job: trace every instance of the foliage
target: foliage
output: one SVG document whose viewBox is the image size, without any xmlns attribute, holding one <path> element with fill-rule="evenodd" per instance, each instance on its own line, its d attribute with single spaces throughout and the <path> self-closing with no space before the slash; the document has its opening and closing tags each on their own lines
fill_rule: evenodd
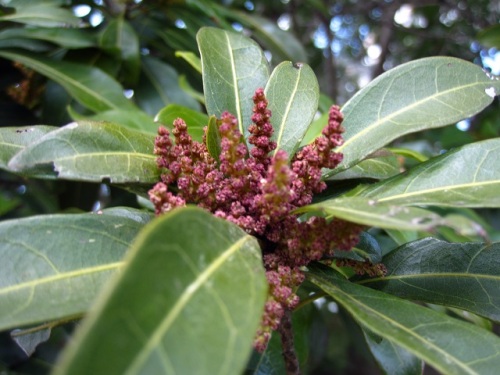
<svg viewBox="0 0 500 375">
<path fill-rule="evenodd" d="M 418 374 L 425 364 L 449 374 L 492 374 L 500 364 L 500 340 L 494 330 L 500 316 L 498 297 L 500 274 L 498 234 L 475 208 L 499 208 L 499 138 L 476 141 L 430 157 L 404 147 L 386 148 L 405 135 L 451 125 L 485 111 L 500 93 L 500 79 L 462 59 L 441 56 L 413 60 L 386 71 L 356 93 L 339 109 L 326 104 L 313 68 L 304 62 L 308 55 L 299 42 L 264 18 L 203 1 L 131 3 L 110 1 L 101 7 L 92 4 L 90 15 L 106 12 L 106 22 L 98 28 L 84 27 L 63 1 L 1 1 L 0 58 L 16 85 L 7 82 L 10 101 L 7 113 L 18 111 L 14 119 L 0 128 L 0 167 L 5 180 L 29 192 L 14 199 L 0 199 L 0 213 L 7 214 L 0 224 L 0 326 L 31 359 L 16 367 L 7 357 L 16 344 L 2 342 L 0 369 L 25 373 L 289 373 L 316 373 L 327 366 L 344 371 L 349 365 L 342 340 L 368 350 L 383 373 Z M 84 318 L 54 366 L 55 353 L 43 356 L 44 348 L 58 348 L 74 328 L 72 321 Z M 98 198 L 93 207 L 73 208 L 78 188 Z M 487 46 L 497 42 L 498 27 L 480 33 Z M 254 40 L 232 30 L 235 19 L 253 32 Z M 58 189 L 67 190 L 68 204 L 51 198 Z M 335 350 L 325 344 L 331 331 Z M 273 52 L 269 65 L 265 51 Z"/>
</svg>

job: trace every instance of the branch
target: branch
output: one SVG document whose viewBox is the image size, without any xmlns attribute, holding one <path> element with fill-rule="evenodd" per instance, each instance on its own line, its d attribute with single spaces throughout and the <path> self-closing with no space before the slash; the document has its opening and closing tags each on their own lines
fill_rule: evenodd
<svg viewBox="0 0 500 375">
<path fill-rule="evenodd" d="M 292 323 L 292 313 L 290 310 L 286 310 L 280 324 L 278 331 L 281 336 L 282 348 L 282 352 L 285 363 L 286 373 L 288 375 L 300 375 L 300 371 L 298 358 L 294 347 L 294 343 Z"/>
</svg>

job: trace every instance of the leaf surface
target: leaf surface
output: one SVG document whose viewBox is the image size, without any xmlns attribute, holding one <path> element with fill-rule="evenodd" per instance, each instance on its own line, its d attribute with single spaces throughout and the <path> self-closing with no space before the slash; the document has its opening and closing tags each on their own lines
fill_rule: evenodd
<svg viewBox="0 0 500 375">
<path fill-rule="evenodd" d="M 4 50 L 0 50 L 0 56 L 21 63 L 58 83 L 66 89 L 75 100 L 90 109 L 97 112 L 112 109 L 128 109 L 134 105 L 124 97 L 122 86 L 110 76 L 97 68 L 82 64 L 63 61 L 52 60 L 38 55 L 25 52 L 17 52 Z"/>
<path fill-rule="evenodd" d="M 272 114 L 271 120 L 274 130 L 272 138 L 278 144 L 274 154 L 280 149 L 285 150 L 290 158 L 292 157 L 299 146 L 317 110 L 319 99 L 319 86 L 315 75 L 311 68 L 306 64 L 300 63 L 283 62 L 274 69 L 267 83 L 265 90 L 266 97 L 269 102 L 269 108 Z"/>
<path fill-rule="evenodd" d="M 169 104 L 158 113 L 155 118 L 155 121 L 163 125 L 171 130 L 173 129 L 173 123 L 177 118 L 181 118 L 186 122 L 188 133 L 194 138 L 192 139 L 202 143 L 204 132 L 203 128 L 208 124 L 209 119 L 207 115 L 193 110 L 192 109 L 175 104 Z"/>
<path fill-rule="evenodd" d="M 42 125 L 37 126 L 19 127 L 0 127 L 0 168 L 7 169 L 8 162 L 14 155 L 22 150 L 27 146 L 42 137 L 46 134 L 59 128 L 56 127 Z"/>
<path fill-rule="evenodd" d="M 201 374 L 241 374 L 251 352 L 252 341 L 260 319 L 267 291 L 267 285 L 257 240 L 229 222 L 214 217 L 206 211 L 193 207 L 175 210 L 151 223 L 140 235 L 129 253 L 126 266 L 97 304 L 95 311 L 84 324 L 62 361 L 55 374 L 119 373 L 123 374 L 156 373 Z M 103 335 L 103 328 L 109 334 Z M 196 352 L 196 360 L 191 356 Z"/>
<path fill-rule="evenodd" d="M 347 102 L 342 109 L 344 116 L 343 126 L 347 129 L 344 135 L 345 143 L 335 150 L 344 154 L 344 159 L 340 167 L 329 174 L 338 172 L 354 165 L 368 155 L 404 134 L 444 126 L 469 117 L 479 112 L 493 101 L 494 97 L 500 93 L 500 81 L 489 76 L 477 65 L 459 59 L 448 57 L 431 57 L 410 62 L 397 67 L 381 75 L 366 86 Z"/>
<path fill-rule="evenodd" d="M 123 256 L 131 241 L 142 227 L 144 222 L 121 215 L 102 215 L 90 214 L 61 214 L 37 216 L 0 222 L 0 256 L 2 260 L 0 283 L 0 330 L 10 329 L 30 324 L 67 317 L 85 312 L 101 287 L 113 272 L 121 266 Z"/>
<path fill-rule="evenodd" d="M 48 3 L 44 4 L 35 2 L 34 4 L 25 3 L 17 5 L 14 1 L 12 5 L 16 8 L 15 13 L 0 16 L 0 21 L 11 21 L 30 25 L 47 27 L 70 26 L 68 25 L 76 26 L 80 24 L 81 20 L 73 14 L 70 10 L 61 8 L 53 3 Z"/>
<path fill-rule="evenodd" d="M 431 365 L 440 372 L 448 374 L 485 374 L 494 373 L 500 365 L 500 338 L 488 331 L 473 325 L 384 293 L 351 283 L 335 273 L 331 268 L 321 265 L 313 265 L 307 275 L 308 279 L 321 288 L 346 309 L 361 326 L 403 348 L 411 352 Z"/>
<path fill-rule="evenodd" d="M 159 171 L 156 165 L 156 158 L 153 153 L 154 143 L 154 136 L 138 132 L 113 123 L 81 121 L 69 124 L 44 136 L 24 149 L 11 159 L 8 166 L 12 171 L 34 176 L 44 176 L 52 169 L 59 178 L 75 180 L 99 182 L 107 180 L 112 183 L 153 183 L 159 180 Z"/>
<path fill-rule="evenodd" d="M 83 48 L 94 47 L 96 44 L 96 38 L 90 33 L 88 33 L 86 29 L 60 28 L 53 27 L 49 28 L 41 27 L 32 27 L 30 28 L 15 28 L 5 29 L 0 32 L 0 40 L 7 40 L 15 38 L 40 40 L 56 44 L 62 47 L 70 49 L 75 48 Z"/>
<path fill-rule="evenodd" d="M 388 271 L 386 277 L 366 280 L 359 283 L 373 288 L 408 299 L 454 307 L 472 312 L 500 323 L 500 255 L 500 243 L 494 243 L 490 245 L 479 243 L 450 243 L 432 238 L 426 238 L 403 245 L 386 256 L 383 261 Z"/>
<path fill-rule="evenodd" d="M 253 104 L 252 98 L 257 88 L 264 88 L 269 77 L 269 68 L 262 50 L 254 41 L 240 34 L 213 28 L 205 27 L 198 32 L 197 39 L 201 55 L 205 101 L 208 114 L 219 118 L 225 110 L 237 117 L 240 132 L 246 137 L 248 127 L 251 123 L 251 119 Z"/>
<path fill-rule="evenodd" d="M 500 139 L 492 139 L 466 145 L 424 162 L 409 170 L 408 172 L 370 186 L 359 195 L 379 202 L 400 205 L 427 205 L 477 207 L 500 207 L 500 169 L 497 162 L 500 158 Z"/>
</svg>

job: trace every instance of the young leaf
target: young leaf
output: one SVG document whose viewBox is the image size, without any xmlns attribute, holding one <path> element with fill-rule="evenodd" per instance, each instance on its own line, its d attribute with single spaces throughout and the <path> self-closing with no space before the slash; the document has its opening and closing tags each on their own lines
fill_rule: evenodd
<svg viewBox="0 0 500 375">
<path fill-rule="evenodd" d="M 378 183 L 371 186 L 361 192 L 360 196 L 375 200 L 380 203 L 386 203 L 398 205 L 428 205 L 474 207 L 500 207 L 500 196 L 498 192 L 500 188 L 500 170 L 497 163 L 500 158 L 500 139 L 492 139 L 466 145 L 424 162 L 411 169 L 406 173 Z"/>
<path fill-rule="evenodd" d="M 80 121 L 65 126 L 49 133 L 24 149 L 11 159 L 8 166 L 12 171 L 35 176 L 45 176 L 47 169 L 56 172 L 59 178 L 86 181 L 100 182 L 107 179 L 112 183 L 153 183 L 159 180 L 159 173 L 153 152 L 154 144 L 154 136 L 131 130 L 116 124 L 84 121 Z M 37 172 L 40 167 L 43 172 Z"/>
<path fill-rule="evenodd" d="M 340 167 L 328 174 L 336 173 L 353 166 L 368 155 L 404 134 L 444 126 L 474 115 L 490 104 L 500 92 L 500 80 L 492 79 L 477 65 L 451 57 L 431 57 L 410 62 L 397 67 L 383 74 L 366 86 L 347 102 L 343 108 L 345 133 L 344 132 L 345 143 L 335 150 L 344 154 L 344 159 Z"/>
<path fill-rule="evenodd" d="M 57 129 L 57 127 L 38 125 L 39 126 L 19 127 L 0 127 L 0 168 L 8 169 L 7 165 L 10 159 L 17 153 L 30 144 L 42 137 L 46 134 Z"/>
<path fill-rule="evenodd" d="M 268 64 L 260 47 L 252 40 L 240 34 L 213 28 L 205 27 L 198 32 L 197 39 L 201 57 L 206 108 L 209 115 L 214 115 L 219 118 L 225 110 L 237 117 L 240 132 L 246 137 L 248 127 L 251 123 L 251 119 L 253 104 L 252 98 L 257 88 L 264 88 L 269 77 Z"/>
<path fill-rule="evenodd" d="M 210 154 L 215 160 L 219 160 L 219 156 L 221 152 L 221 137 L 218 126 L 217 122 L 217 118 L 215 116 L 211 116 L 208 123 L 207 134 L 206 142 L 207 148 Z"/>
<path fill-rule="evenodd" d="M 119 83 L 100 69 L 86 65 L 63 61 L 52 60 L 38 55 L 25 52 L 16 52 L 4 50 L 0 50 L 0 56 L 20 63 L 55 81 L 65 88 L 73 98 L 86 107 L 97 112 L 112 109 L 126 109 L 135 106 L 123 95 L 123 89 Z"/>
<path fill-rule="evenodd" d="M 252 341 L 260 319 L 267 291 L 267 285 L 257 240 L 229 222 L 214 217 L 202 209 L 189 207 L 175 210 L 151 223 L 139 236 L 132 247 L 125 267 L 105 294 L 101 295 L 94 312 L 83 324 L 54 374 L 81 374 L 118 373 L 236 374 L 241 373 L 251 352 Z M 196 361 L 191 357 L 196 352 Z"/>
<path fill-rule="evenodd" d="M 319 99 L 319 86 L 315 75 L 311 68 L 306 64 L 300 63 L 283 62 L 274 69 L 265 88 L 265 93 L 269 103 L 269 108 L 272 114 L 271 121 L 274 129 L 273 138 L 277 142 L 277 147 L 274 153 L 281 149 L 286 151 L 290 158 L 292 157 L 299 146 L 317 110 Z"/>
<path fill-rule="evenodd" d="M 405 298 L 441 305 L 450 306 L 469 311 L 500 323 L 500 296 L 498 292 L 500 288 L 500 243 L 495 243 L 488 245 L 481 243 L 450 243 L 432 238 L 426 238 L 403 245 L 386 256 L 383 261 L 388 271 L 386 277 L 366 280 L 359 282 L 364 285 Z"/>
<path fill-rule="evenodd" d="M 175 56 L 183 59 L 191 65 L 198 73 L 202 74 L 202 70 L 201 61 L 199 57 L 192 52 L 188 51 L 175 51 Z"/>
<path fill-rule="evenodd" d="M 36 216 L 28 218 L 4 221 L 0 223 L 0 258 L 2 259 L 0 283 L 0 330 L 9 329 L 75 315 L 86 311 L 100 288 L 113 272 L 122 264 L 121 259 L 132 240 L 144 224 L 139 220 L 112 213 L 110 215 L 86 214 L 65 214 Z"/>
<path fill-rule="evenodd" d="M 488 331 L 471 324 L 459 320 L 387 294 L 354 284 L 337 275 L 333 269 L 319 264 L 309 266 L 308 279 L 327 293 L 346 309 L 362 327 L 374 333 L 407 350 L 431 365 L 440 372 L 450 374 L 480 374 L 493 373 L 500 365 L 500 338 Z"/>
<path fill-rule="evenodd" d="M 208 124 L 209 119 L 207 115 L 193 110 L 189 108 L 181 106 L 177 104 L 170 104 L 157 113 L 155 118 L 155 122 L 159 123 L 172 130 L 174 120 L 181 117 L 186 123 L 188 132 L 195 141 L 202 142 L 204 132 L 203 128 Z"/>
<path fill-rule="evenodd" d="M 0 32 L 0 40 L 11 40 L 15 38 L 37 40 L 53 43 L 65 48 L 72 49 L 94 47 L 96 44 L 96 39 L 93 34 L 89 33 L 87 29 L 59 28 L 32 27 L 28 28 L 10 28 L 5 29 Z"/>
</svg>

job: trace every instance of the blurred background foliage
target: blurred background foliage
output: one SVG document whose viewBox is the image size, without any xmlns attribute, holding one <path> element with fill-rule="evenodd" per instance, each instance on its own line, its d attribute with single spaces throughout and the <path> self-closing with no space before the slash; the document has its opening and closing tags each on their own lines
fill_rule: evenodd
<svg viewBox="0 0 500 375">
<path fill-rule="evenodd" d="M 318 116 L 333 103 L 343 104 L 360 88 L 385 71 L 402 63 L 427 56 L 445 55 L 461 58 L 479 65 L 492 74 L 500 75 L 500 2 L 481 0 L 362 1 L 358 0 L 330 1 L 308 0 L 255 1 L 157 0 L 0 0 L 0 127 L 41 124 L 60 126 L 81 118 L 89 118 L 113 121 L 154 134 L 156 130 L 155 117 L 166 105 L 171 114 L 182 113 L 200 122 L 200 112 L 204 111 L 201 76 L 195 35 L 202 26 L 214 26 L 241 32 L 253 38 L 262 46 L 271 65 L 287 60 L 308 62 L 317 74 L 322 92 Z M 39 214 L 96 210 L 117 205 L 139 206 L 136 196 L 107 185 L 66 181 L 32 180 L 0 171 L 0 213 L 2 220 Z M 324 304 L 310 314 L 297 314 L 311 341 L 300 350 L 308 349 L 309 371 L 318 374 L 359 374 L 361 367 L 373 368 L 361 334 L 352 334 L 352 323 L 346 314 L 333 314 L 336 305 Z M 394 147 L 406 147 L 426 156 L 436 155 L 444 150 L 470 142 L 499 136 L 500 129 L 500 105 L 497 97 L 494 104 L 476 116 L 449 127 L 408 136 L 396 142 Z M 58 327 L 49 344 L 41 345 L 30 361 L 19 347 L 13 346 L 8 333 L 0 334 L 0 373 L 46 373 L 58 350 L 68 338 L 73 326 Z M 500 226 L 497 212 L 484 210 L 468 214 L 483 225 L 494 239 Z M 336 341 L 328 340 L 327 333 L 318 328 L 324 319 L 336 334 Z M 445 234 L 456 240 L 466 240 L 453 233 Z"/>
</svg>

